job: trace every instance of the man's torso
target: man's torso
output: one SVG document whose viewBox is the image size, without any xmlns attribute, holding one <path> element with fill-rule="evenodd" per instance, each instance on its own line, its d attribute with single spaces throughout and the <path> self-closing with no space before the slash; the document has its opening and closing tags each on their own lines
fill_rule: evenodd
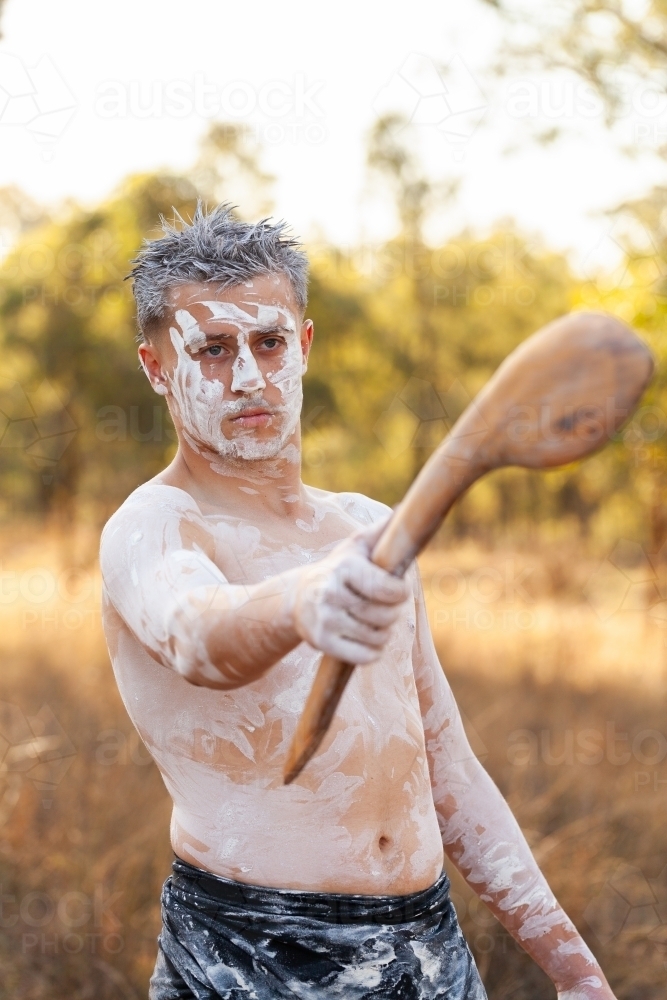
<svg viewBox="0 0 667 1000">
<path fill-rule="evenodd" d="M 415 604 L 409 600 L 379 661 L 355 670 L 324 743 L 295 784 L 287 787 L 282 784 L 282 765 L 321 655 L 304 642 L 254 682 L 229 692 L 194 686 L 150 657 L 108 599 L 103 621 L 117 679 L 128 712 L 157 763 L 174 803 L 171 834 L 175 854 L 192 864 L 237 881 L 281 888 L 368 894 L 408 894 L 432 885 L 442 870 L 443 850 L 432 796 L 419 703 L 412 668 Z M 230 584 L 252 584 L 324 556 L 338 541 L 383 515 L 383 507 L 358 495 L 308 491 L 313 514 L 285 531 L 284 525 L 259 529 L 241 518 L 199 509 L 211 537 L 213 560 Z M 167 489 L 170 505 L 187 496 L 173 487 L 147 484 L 125 502 L 145 501 L 136 521 L 140 531 L 148 497 L 160 498 Z"/>
</svg>

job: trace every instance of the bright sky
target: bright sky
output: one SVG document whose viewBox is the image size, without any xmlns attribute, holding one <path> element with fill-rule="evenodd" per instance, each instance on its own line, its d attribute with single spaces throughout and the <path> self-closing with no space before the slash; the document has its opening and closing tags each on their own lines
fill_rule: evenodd
<svg viewBox="0 0 667 1000">
<path fill-rule="evenodd" d="M 70 0 L 7 0 L 0 44 L 0 185 L 15 183 L 37 199 L 52 203 L 68 196 L 89 204 L 107 195 L 126 174 L 165 166 L 182 170 L 194 161 L 197 142 L 212 120 L 234 120 L 248 125 L 263 141 L 265 166 L 276 175 L 275 210 L 307 238 L 323 237 L 342 245 L 389 236 L 394 222 L 387 205 L 372 197 L 364 165 L 366 133 L 379 112 L 401 108 L 419 122 L 412 135 L 434 180 L 462 179 L 456 202 L 438 222 L 434 236 L 454 233 L 464 225 L 484 233 L 498 219 L 512 217 L 527 234 L 540 234 L 555 248 L 570 249 L 584 267 L 614 259 L 614 233 L 601 212 L 664 181 L 664 168 L 653 150 L 667 139 L 667 108 L 650 92 L 633 93 L 634 109 L 619 125 L 617 136 L 638 155 L 626 158 L 605 130 L 600 109 L 579 84 L 541 80 L 523 74 L 495 80 L 488 71 L 505 27 L 481 0 L 460 0 L 456 5 L 438 0 L 341 0 L 327 5 L 306 0 L 187 0 L 115 0 L 111 3 Z M 546 148 L 528 142 L 530 130 L 566 124 L 572 137 Z"/>
</svg>

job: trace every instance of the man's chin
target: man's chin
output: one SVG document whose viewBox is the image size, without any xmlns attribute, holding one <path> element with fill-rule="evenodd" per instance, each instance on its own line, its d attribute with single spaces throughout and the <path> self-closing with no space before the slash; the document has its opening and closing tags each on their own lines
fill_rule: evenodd
<svg viewBox="0 0 667 1000">
<path fill-rule="evenodd" d="M 243 461 L 255 461 L 270 460 L 278 458 L 284 450 L 291 434 L 275 436 L 267 439 L 258 438 L 250 435 L 225 440 L 224 444 L 216 449 L 220 459 L 229 459 Z"/>
<path fill-rule="evenodd" d="M 220 453 L 221 458 L 229 457 L 244 461 L 254 461 L 269 460 L 277 458 L 285 447 L 285 443 L 280 439 L 266 441 L 247 439 L 236 442 L 231 442 L 231 448 Z"/>
</svg>

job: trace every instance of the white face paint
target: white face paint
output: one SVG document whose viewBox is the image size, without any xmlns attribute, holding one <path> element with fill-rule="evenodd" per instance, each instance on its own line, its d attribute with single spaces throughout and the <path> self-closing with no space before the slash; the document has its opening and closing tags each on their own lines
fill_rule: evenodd
<svg viewBox="0 0 667 1000">
<path fill-rule="evenodd" d="M 175 314 L 175 319 L 181 328 L 184 341 L 191 351 L 196 351 L 204 347 L 206 343 L 206 336 L 200 328 L 195 318 L 186 310 L 177 310 Z"/>
<path fill-rule="evenodd" d="M 232 368 L 233 377 L 231 387 L 232 392 L 247 392 L 260 391 L 266 388 L 266 384 L 249 345 L 247 335 L 241 331 L 238 336 L 238 352 Z"/>
<path fill-rule="evenodd" d="M 306 369 L 294 316 L 287 309 L 250 302 L 242 303 L 258 310 L 256 316 L 233 303 L 207 300 L 201 302 L 210 312 L 213 321 L 221 321 L 236 328 L 237 352 L 232 368 L 231 393 L 243 393 L 242 398 L 225 398 L 225 385 L 220 380 L 208 378 L 203 374 L 201 361 L 191 355 L 206 346 L 206 337 L 195 318 L 188 310 L 180 309 L 175 312 L 176 327 L 170 327 L 170 339 L 178 357 L 173 375 L 167 378 L 168 392 L 188 443 L 197 453 L 213 452 L 216 457 L 254 461 L 279 457 L 298 424 L 302 403 L 302 376 Z M 276 405 L 261 396 L 267 385 L 249 343 L 250 334 L 258 330 L 280 326 L 286 339 L 286 348 L 279 368 L 267 373 L 266 379 L 279 390 L 283 403 Z M 259 405 L 269 408 L 276 431 L 272 439 L 258 438 L 254 428 L 238 428 L 232 437 L 226 437 L 222 428 L 225 421 Z"/>
</svg>

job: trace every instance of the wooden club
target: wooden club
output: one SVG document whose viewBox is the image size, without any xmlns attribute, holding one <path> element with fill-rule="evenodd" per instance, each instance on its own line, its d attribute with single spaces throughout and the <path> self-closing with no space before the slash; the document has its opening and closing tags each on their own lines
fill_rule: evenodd
<svg viewBox="0 0 667 1000">
<path fill-rule="evenodd" d="M 546 468 L 567 464 L 600 448 L 620 427 L 634 409 L 650 379 L 654 363 L 649 349 L 626 325 L 606 314 L 577 312 L 554 321 L 523 342 L 504 361 L 421 470 L 372 551 L 372 562 L 392 573 L 401 576 L 436 531 L 453 503 L 479 478 L 492 469 L 513 465 L 531 468 Z M 354 666 L 323 656 L 293 739 L 284 770 L 284 784 L 292 783 L 315 752 L 326 733 Z"/>
</svg>

